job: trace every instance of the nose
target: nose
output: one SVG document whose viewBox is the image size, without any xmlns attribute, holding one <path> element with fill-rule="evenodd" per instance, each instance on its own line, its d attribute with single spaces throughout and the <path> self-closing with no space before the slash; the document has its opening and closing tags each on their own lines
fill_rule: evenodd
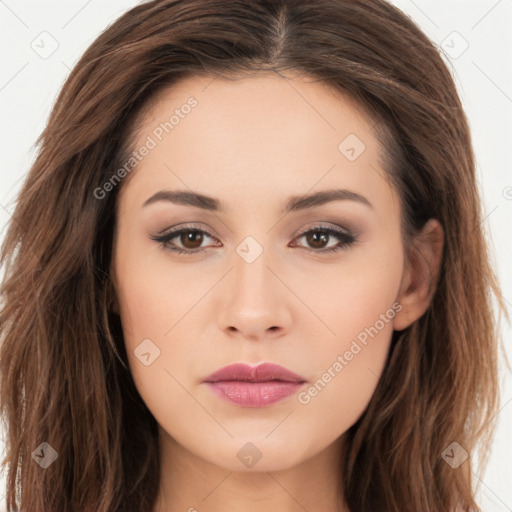
<svg viewBox="0 0 512 512">
<path fill-rule="evenodd" d="M 290 299 L 293 295 L 284 283 L 277 264 L 271 261 L 264 250 L 255 260 L 249 263 L 237 254 L 234 255 L 232 269 L 219 292 L 218 311 L 218 327 L 228 335 L 255 340 L 272 339 L 282 336 L 289 331 L 291 323 Z"/>
</svg>

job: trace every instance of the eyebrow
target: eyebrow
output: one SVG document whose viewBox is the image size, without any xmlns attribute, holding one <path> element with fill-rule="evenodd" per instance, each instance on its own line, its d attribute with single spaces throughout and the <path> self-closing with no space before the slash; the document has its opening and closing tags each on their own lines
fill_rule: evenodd
<svg viewBox="0 0 512 512">
<path fill-rule="evenodd" d="M 334 189 L 316 192 L 308 195 L 292 196 L 288 199 L 282 211 L 283 215 L 285 213 L 303 210 L 320 206 L 333 201 L 342 200 L 348 200 L 358 202 L 367 206 L 373 209 L 373 206 L 367 198 L 353 191 L 345 189 Z M 225 212 L 225 208 L 220 200 L 195 192 L 184 190 L 160 190 L 144 201 L 142 208 L 159 201 L 167 201 L 175 204 L 192 206 L 206 210 L 217 212 Z"/>
</svg>

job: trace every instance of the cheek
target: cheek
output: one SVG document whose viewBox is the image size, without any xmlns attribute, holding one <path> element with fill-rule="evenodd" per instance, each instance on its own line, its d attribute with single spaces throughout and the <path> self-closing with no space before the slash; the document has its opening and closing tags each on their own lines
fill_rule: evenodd
<svg viewBox="0 0 512 512">
<path fill-rule="evenodd" d="M 382 295 L 380 300 L 366 301 L 367 310 L 359 311 L 357 315 L 352 315 L 350 309 L 341 312 L 334 327 L 337 334 L 335 341 L 330 341 L 326 338 L 316 346 L 314 351 L 308 350 L 310 365 L 309 383 L 297 397 L 303 409 L 301 416 L 305 424 L 311 424 L 311 428 L 320 430 L 324 437 L 333 439 L 345 432 L 357 421 L 368 405 L 374 393 L 385 366 L 392 336 L 392 321 L 397 311 Z"/>
<path fill-rule="evenodd" d="M 403 268 L 402 252 L 399 236 L 395 236 L 396 240 L 389 238 L 370 242 L 356 250 L 347 252 L 336 267 L 330 266 L 311 270 L 310 275 L 315 275 L 304 284 L 295 283 L 295 288 L 315 314 L 317 331 L 322 331 L 321 353 L 325 350 L 327 355 L 332 357 L 332 351 L 337 350 L 342 353 L 349 348 L 352 340 L 359 336 L 360 341 L 364 344 L 365 340 L 370 337 L 369 331 L 375 336 L 382 331 L 384 338 L 389 337 L 392 332 L 392 321 L 400 307 L 394 304 L 399 291 Z M 365 357 L 370 357 L 372 350 L 365 350 Z"/>
<path fill-rule="evenodd" d="M 322 291 L 315 297 L 310 295 L 327 327 L 320 341 L 313 346 L 304 347 L 308 355 L 307 360 L 311 362 L 311 384 L 299 396 L 299 402 L 306 407 L 326 414 L 332 421 L 327 423 L 336 428 L 348 429 L 366 408 L 375 390 L 385 365 L 393 332 L 393 320 L 402 307 L 396 300 L 402 273 L 401 244 L 377 244 L 374 250 L 360 253 L 357 258 L 345 260 L 345 265 L 340 266 L 339 278 L 322 281 L 326 284 L 316 290 Z"/>
<path fill-rule="evenodd" d="M 134 380 L 141 395 L 146 402 L 168 387 L 169 376 L 165 369 L 170 367 L 170 360 L 180 360 L 180 349 L 183 345 L 179 344 L 170 351 L 168 346 L 173 334 L 173 327 L 184 314 L 182 304 L 190 302 L 186 299 L 186 289 L 176 284 L 169 274 L 155 264 L 158 247 L 148 247 L 141 243 L 137 243 L 127 236 L 121 238 L 115 254 L 116 288 L 120 309 L 124 339 L 130 369 Z"/>
<path fill-rule="evenodd" d="M 189 415 L 197 414 L 195 403 L 184 389 L 189 387 L 187 380 L 187 372 L 190 368 L 189 346 L 176 333 L 180 330 L 182 318 L 186 322 L 186 306 L 191 303 L 184 294 L 182 287 L 170 282 L 154 273 L 151 266 L 131 270 L 126 265 L 126 274 L 119 277 L 121 283 L 119 295 L 124 339 L 130 372 L 140 396 L 159 424 L 164 425 L 175 434 L 179 434 L 182 423 L 176 420 L 176 412 L 183 413 L 185 418 Z M 185 428 L 183 435 L 188 435 Z"/>
<path fill-rule="evenodd" d="M 163 340 L 164 336 L 184 313 L 182 305 L 188 303 L 187 296 L 192 292 L 180 282 L 180 271 L 172 270 L 162 255 L 163 250 L 158 244 L 146 240 L 147 236 L 141 229 L 140 237 L 135 237 L 126 230 L 122 231 L 115 254 L 115 262 L 117 286 L 117 290 L 123 327 L 123 331 L 129 335 L 125 339 L 127 347 L 133 348 L 145 338 Z"/>
</svg>

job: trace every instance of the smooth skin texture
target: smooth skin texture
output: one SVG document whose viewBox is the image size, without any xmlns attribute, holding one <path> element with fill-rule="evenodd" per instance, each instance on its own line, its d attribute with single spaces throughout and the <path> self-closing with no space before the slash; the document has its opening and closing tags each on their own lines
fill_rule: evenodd
<svg viewBox="0 0 512 512">
<path fill-rule="evenodd" d="M 365 411 L 383 371 L 393 331 L 405 329 L 428 309 L 441 260 L 443 232 L 438 222 L 431 219 L 418 239 L 419 256 L 408 258 L 400 234 L 401 202 L 387 181 L 380 163 L 381 148 L 372 129 L 374 122 L 346 98 L 316 81 L 267 73 L 235 80 L 207 77 L 187 78 L 161 94 L 139 127 L 136 148 L 143 146 L 153 131 L 192 96 L 199 102 L 137 165 L 119 195 L 114 243 L 113 276 L 116 295 L 115 309 L 121 317 L 130 367 L 138 391 L 159 424 L 162 478 L 154 512 L 243 510 L 247 512 L 345 510 L 339 468 L 345 433 Z M 225 364 L 275 362 L 307 378 L 306 391 L 349 350 L 357 336 L 378 321 L 397 301 L 401 308 L 346 365 L 306 404 L 299 402 L 298 393 L 265 408 L 247 408 L 219 399 L 201 380 Z M 287 198 L 332 189 L 347 189 L 365 197 L 372 206 L 351 200 L 337 200 L 312 208 L 282 214 Z M 216 212 L 163 200 L 143 206 L 144 201 L 160 190 L 190 190 L 222 201 L 223 210 Z M 351 233 L 357 240 L 335 252 L 324 252 L 340 243 L 340 239 L 317 230 L 305 236 L 301 234 L 318 225 Z M 337 147 L 351 133 L 365 144 L 365 150 L 352 162 Z M 160 349 L 160 355 L 146 367 L 133 352 L 147 338 Z M 193 238 L 177 235 L 166 247 L 151 238 L 183 226 L 205 232 Z M 250 264 L 236 250 L 251 236 L 263 252 Z M 252 468 L 245 465 L 236 454 L 249 442 L 262 454 Z M 186 249 L 202 248 L 202 252 L 188 255 L 171 252 L 171 246 Z"/>
</svg>

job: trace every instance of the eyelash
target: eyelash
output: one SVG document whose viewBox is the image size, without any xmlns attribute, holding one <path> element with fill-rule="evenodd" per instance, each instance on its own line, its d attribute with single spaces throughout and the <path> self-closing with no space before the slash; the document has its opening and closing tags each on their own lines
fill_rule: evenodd
<svg viewBox="0 0 512 512">
<path fill-rule="evenodd" d="M 321 232 L 327 235 L 332 236 L 340 240 L 339 244 L 329 249 L 313 249 L 303 248 L 310 253 L 318 253 L 322 254 L 329 253 L 333 253 L 347 248 L 358 240 L 357 237 L 347 232 L 324 226 L 319 225 L 302 232 L 295 239 L 299 239 L 313 232 Z M 205 250 L 205 248 L 189 249 L 183 249 L 170 246 L 169 242 L 183 233 L 193 232 L 197 232 L 205 234 L 211 238 L 215 238 L 206 231 L 191 226 L 188 226 L 172 231 L 160 236 L 149 237 L 153 240 L 160 243 L 163 248 L 171 251 L 180 255 L 184 254 L 187 255 L 195 254 Z"/>
</svg>

